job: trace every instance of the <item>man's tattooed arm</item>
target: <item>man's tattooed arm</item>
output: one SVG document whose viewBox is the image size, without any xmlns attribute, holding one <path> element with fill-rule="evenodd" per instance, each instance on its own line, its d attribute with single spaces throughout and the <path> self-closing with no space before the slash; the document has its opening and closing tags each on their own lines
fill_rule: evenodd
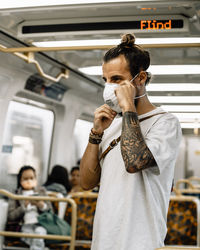
<svg viewBox="0 0 200 250">
<path fill-rule="evenodd" d="M 137 114 L 134 112 L 128 111 L 123 114 L 122 134 L 121 137 L 121 151 L 123 159 L 125 164 L 126 170 L 130 173 L 134 173 L 150 167 L 155 166 L 155 161 L 153 156 L 146 144 L 142 135 Z"/>
</svg>

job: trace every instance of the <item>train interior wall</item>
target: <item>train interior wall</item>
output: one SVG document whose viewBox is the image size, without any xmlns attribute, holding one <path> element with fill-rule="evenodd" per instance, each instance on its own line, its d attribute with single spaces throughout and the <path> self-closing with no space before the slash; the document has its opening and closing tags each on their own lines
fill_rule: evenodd
<svg viewBox="0 0 200 250">
<path fill-rule="evenodd" d="M 80 92 L 77 94 L 74 90 L 69 90 L 64 96 L 62 103 L 59 103 L 37 95 L 33 93 L 27 93 L 24 89 L 25 82 L 27 79 L 34 71 L 19 59 L 13 56 L 14 55 L 2 54 L 0 62 L 0 133 L 0 141 L 2 145 L 7 142 L 3 142 L 5 123 L 9 102 L 18 97 L 18 100 L 22 99 L 27 101 L 31 99 L 39 103 L 45 104 L 47 108 L 53 111 L 55 116 L 55 120 L 52 138 L 51 152 L 51 156 L 49 160 L 49 169 L 43 169 L 43 175 L 41 179 L 41 183 L 45 181 L 47 174 L 51 169 L 54 164 L 61 164 L 65 166 L 69 169 L 76 164 L 77 159 L 75 157 L 75 143 L 73 135 L 74 127 L 76 120 L 80 117 L 82 113 L 92 113 L 98 105 L 87 101 L 87 99 L 82 97 Z M 0 156 L 1 173 L 0 178 L 1 187 L 13 191 L 16 186 L 16 175 L 9 174 L 7 170 L 7 161 L 9 154 L 1 151 Z"/>
</svg>

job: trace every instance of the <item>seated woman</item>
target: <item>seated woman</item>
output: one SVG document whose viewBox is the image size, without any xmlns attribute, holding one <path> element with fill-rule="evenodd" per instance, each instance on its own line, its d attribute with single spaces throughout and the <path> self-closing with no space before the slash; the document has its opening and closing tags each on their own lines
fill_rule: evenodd
<svg viewBox="0 0 200 250">
<path fill-rule="evenodd" d="M 18 221 L 22 224 L 21 231 L 27 233 L 46 234 L 46 229 L 39 225 L 37 218 L 39 214 L 50 209 L 52 205 L 48 202 L 40 201 L 19 200 L 21 201 L 11 199 L 13 200 L 9 200 L 8 215 L 8 221 Z M 17 177 L 17 188 L 16 193 L 21 195 L 30 196 L 38 195 L 42 196 L 46 195 L 45 188 L 41 187 L 37 187 L 36 171 L 33 167 L 29 166 L 25 166 L 21 168 Z M 45 244 L 43 239 L 39 239 L 23 238 L 22 240 L 29 245 L 31 250 L 41 250 L 45 249 Z"/>
<path fill-rule="evenodd" d="M 66 168 L 60 165 L 55 165 L 52 170 L 50 175 L 49 175 L 47 180 L 43 186 L 50 192 L 48 193 L 55 192 L 56 192 L 56 197 L 58 198 L 62 198 L 66 196 L 69 192 L 71 188 L 68 175 L 68 172 Z M 61 218 L 64 218 L 64 216 L 66 208 L 66 202 L 59 202 L 58 212 L 58 216 Z"/>
<path fill-rule="evenodd" d="M 79 166 L 76 166 L 72 167 L 72 168 L 70 172 L 71 177 L 70 180 L 71 188 L 71 192 L 82 192 L 83 190 L 80 185 L 80 170 Z"/>
<path fill-rule="evenodd" d="M 56 192 L 63 194 L 65 197 L 70 190 L 71 189 L 68 174 L 68 172 L 66 168 L 60 165 L 55 165 L 52 170 L 50 175 L 49 175 L 47 180 L 43 186 L 49 191 Z"/>
</svg>

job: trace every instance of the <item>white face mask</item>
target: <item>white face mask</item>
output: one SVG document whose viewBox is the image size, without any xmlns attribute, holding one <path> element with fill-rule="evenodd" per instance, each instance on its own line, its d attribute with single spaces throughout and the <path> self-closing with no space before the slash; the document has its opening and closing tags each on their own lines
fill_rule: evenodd
<svg viewBox="0 0 200 250">
<path fill-rule="evenodd" d="M 122 112 L 121 111 L 121 107 L 120 109 L 117 98 L 115 94 L 115 90 L 118 86 L 119 88 L 119 84 L 111 83 L 105 83 L 105 87 L 103 93 L 103 97 L 106 104 L 113 110 L 118 113 Z"/>
<path fill-rule="evenodd" d="M 109 107 L 113 110 L 118 113 L 121 113 L 122 111 L 118 103 L 118 102 L 117 98 L 115 94 L 115 90 L 118 86 L 119 88 L 119 84 L 111 83 L 105 83 L 105 87 L 103 93 L 103 97 L 106 104 L 110 106 Z M 134 98 L 135 99 L 133 100 L 138 99 L 146 95 L 146 92 L 145 94 Z M 130 81 L 131 82 L 137 77 L 139 73 Z"/>
<path fill-rule="evenodd" d="M 23 189 L 28 190 L 30 190 L 36 187 L 37 186 L 37 182 L 36 179 L 31 180 L 31 179 L 27 180 L 23 180 L 21 183 L 21 187 L 22 185 Z"/>
</svg>

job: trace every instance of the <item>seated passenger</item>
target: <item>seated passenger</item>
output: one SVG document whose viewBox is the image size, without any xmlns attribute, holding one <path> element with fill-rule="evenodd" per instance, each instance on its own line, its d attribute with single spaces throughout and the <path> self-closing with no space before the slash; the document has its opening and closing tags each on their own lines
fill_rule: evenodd
<svg viewBox="0 0 200 250">
<path fill-rule="evenodd" d="M 52 170 L 51 174 L 49 175 L 47 180 L 45 184 L 44 183 L 45 188 L 49 191 L 56 192 L 63 194 L 65 197 L 70 190 L 71 189 L 69 180 L 68 173 L 67 169 L 64 167 L 59 165 L 55 165 Z"/>
<path fill-rule="evenodd" d="M 83 190 L 80 185 L 80 171 L 79 166 L 76 166 L 72 167 L 72 168 L 70 172 L 71 178 L 70 177 L 71 188 L 71 192 L 82 192 Z"/>
<path fill-rule="evenodd" d="M 15 200 L 11 199 L 13 200 L 9 200 L 8 217 L 8 221 L 18 221 L 22 224 L 21 230 L 23 233 L 27 233 L 46 234 L 46 229 L 39 225 L 37 218 L 39 214 L 50 209 L 52 205 L 48 202 L 41 201 L 19 200 Z M 25 166 L 21 168 L 17 177 L 17 188 L 16 193 L 20 195 L 31 196 L 39 195 L 44 196 L 46 193 L 45 188 L 41 187 L 37 187 L 36 171 L 33 167 L 29 166 Z M 45 244 L 43 239 L 22 238 L 22 240 L 29 245 L 31 250 L 40 250 L 45 249 Z"/>
<path fill-rule="evenodd" d="M 68 170 L 64 167 L 60 165 L 55 165 L 52 170 L 52 171 L 44 185 L 48 192 L 56 192 L 56 195 L 54 195 L 58 198 L 62 198 L 68 194 L 71 188 L 68 175 Z M 62 219 L 63 219 L 65 214 L 67 203 L 65 202 L 59 202 L 58 206 L 58 217 Z M 55 207 L 53 208 L 56 210 L 55 208 Z"/>
</svg>

